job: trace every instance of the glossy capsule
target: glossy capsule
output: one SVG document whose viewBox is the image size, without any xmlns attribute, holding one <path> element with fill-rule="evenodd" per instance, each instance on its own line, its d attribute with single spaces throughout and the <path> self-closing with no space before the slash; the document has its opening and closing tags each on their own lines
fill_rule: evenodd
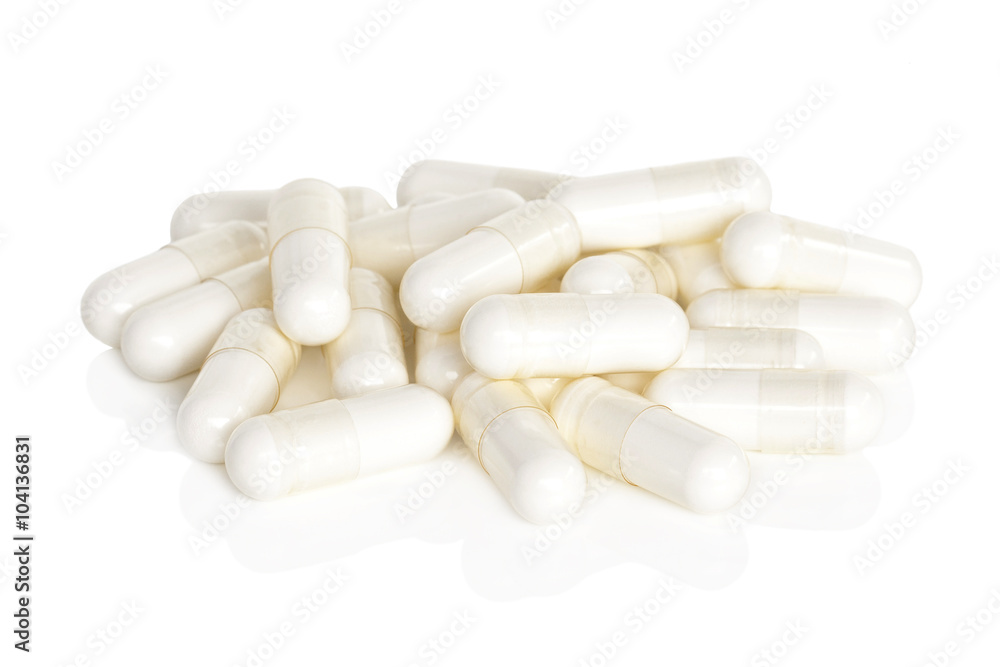
<svg viewBox="0 0 1000 667">
<path fill-rule="evenodd" d="M 95 338 L 112 347 L 119 347 L 123 326 L 133 312 L 140 307 L 264 256 L 266 252 L 266 236 L 257 226 L 243 222 L 233 222 L 170 244 L 155 252 L 110 271 L 94 280 L 84 293 L 81 304 L 82 319 L 86 328 Z"/>
<path fill-rule="evenodd" d="M 351 319 L 345 331 L 333 341 L 323 346 L 323 354 L 331 378 L 333 394 L 336 398 L 350 398 L 381 389 L 406 385 L 409 381 L 403 345 L 403 337 L 393 290 L 387 280 L 375 272 L 367 269 L 353 268 L 350 273 Z"/>
<path fill-rule="evenodd" d="M 707 329 L 692 329 L 684 352 L 672 368 L 763 369 L 767 368 L 816 369 L 824 368 L 823 350 L 818 341 L 804 331 L 796 329 L 740 328 L 718 327 Z"/>
<path fill-rule="evenodd" d="M 225 461 L 227 472 L 239 490 L 254 499 L 273 499 L 371 475 L 387 470 L 428 460 L 441 452 L 449 442 L 455 427 L 450 403 L 432 390 L 419 385 L 404 385 L 344 400 L 332 399 L 256 417 L 241 424 L 233 433 L 226 448 Z"/>
<path fill-rule="evenodd" d="M 677 301 L 683 308 L 703 294 L 714 289 L 733 289 L 737 286 L 729 279 L 721 264 L 720 243 L 717 239 L 701 243 L 680 245 L 665 245 L 658 248 L 656 252 L 666 259 L 673 271 L 677 285 Z"/>
<path fill-rule="evenodd" d="M 551 413 L 565 439 L 585 463 L 622 481 L 642 488 L 695 511 L 707 513 L 723 511 L 738 503 L 749 484 L 749 468 L 746 456 L 736 443 L 724 436 L 698 425 L 643 397 L 614 386 L 602 378 L 588 377 L 572 381 L 554 400 Z"/>
<path fill-rule="evenodd" d="M 583 294 L 642 293 L 656 293 L 674 299 L 677 294 L 677 282 L 672 269 L 665 259 L 655 252 L 642 249 L 634 249 L 612 252 L 583 258 L 571 266 L 561 280 L 560 291 Z"/>
<path fill-rule="evenodd" d="M 567 512 L 582 500 L 586 485 L 586 475 L 582 463 L 569 449 L 552 418 L 537 399 L 522 384 L 511 381 L 494 381 L 474 373 L 465 377 L 455 391 L 452 402 L 458 432 L 484 469 L 517 512 L 527 520 L 536 523 L 551 523 L 558 514 Z"/>
<path fill-rule="evenodd" d="M 463 322 L 460 335 L 463 353 L 472 367 L 485 376 L 497 379 L 541 377 L 576 377 L 591 374 L 664 370 L 681 356 L 688 336 L 688 323 L 681 308 L 672 300 L 657 294 L 582 295 L 562 293 L 543 294 L 495 295 L 481 300 L 470 309 Z"/>
<path fill-rule="evenodd" d="M 494 294 L 512 294 L 531 291 L 565 271 L 578 257 L 580 248 L 579 232 L 571 214 L 565 208 L 543 201 L 527 203 L 471 230 L 468 234 L 417 260 L 406 272 L 400 285 L 400 302 L 406 315 L 415 326 L 439 332 L 457 330 L 470 307 L 484 297 Z"/>
<path fill-rule="evenodd" d="M 746 212 L 768 209 L 771 198 L 770 185 L 761 168 L 754 161 L 744 158 L 726 158 L 603 175 L 575 178 L 564 183 L 550 198 L 572 211 L 580 228 L 583 252 L 647 247 L 668 243 L 690 243 L 710 240 L 719 237 L 731 221 Z"/>
<path fill-rule="evenodd" d="M 191 455 L 205 462 L 222 463 L 227 442 L 234 429 L 247 419 L 270 412 L 276 405 L 282 390 L 297 367 L 301 356 L 301 346 L 283 335 L 269 309 L 257 308 L 242 312 L 230 320 L 211 351 L 177 412 L 177 431 L 180 442 Z"/>
<path fill-rule="evenodd" d="M 566 179 L 559 175 L 545 172 L 438 160 L 424 160 L 412 164 L 403 174 L 397 186 L 397 206 L 404 206 L 420 196 L 430 193 L 442 193 L 454 195 L 464 195 L 479 191 L 498 188 L 514 191 L 527 200 L 543 199 L 552 188 Z"/>
<path fill-rule="evenodd" d="M 913 322 L 907 310 L 897 302 L 884 298 L 802 293 L 792 290 L 716 290 L 701 296 L 688 306 L 687 315 L 693 328 L 727 327 L 756 328 L 792 328 L 801 329 L 815 338 L 822 346 L 826 367 L 868 373 L 887 372 L 902 364 L 912 352 L 915 332 Z"/>
<path fill-rule="evenodd" d="M 917 298 L 921 284 L 921 269 L 915 255 L 905 248 L 875 239 L 765 211 L 760 211 L 741 216 L 730 225 L 722 239 L 721 253 L 723 268 L 734 282 L 748 288 L 780 288 L 816 292 L 890 298 L 908 307 Z"/>
<path fill-rule="evenodd" d="M 212 278 L 140 308 L 127 321 L 122 333 L 121 348 L 123 359 L 131 370 L 144 379 L 154 381 L 168 381 L 199 370 L 229 320 L 244 310 L 269 306 L 271 297 L 270 272 L 265 258 Z"/>
<path fill-rule="evenodd" d="M 844 453 L 857 450 L 869 444 L 879 432 L 883 421 L 883 405 L 881 396 L 873 383 L 863 376 L 846 371 L 758 370 L 724 370 L 708 375 L 705 371 L 668 369 L 652 380 L 644 393 L 647 398 L 672 409 L 675 413 L 731 438 L 746 450 L 774 453 Z"/>
<path fill-rule="evenodd" d="M 417 383 L 430 387 L 446 398 L 450 400 L 458 383 L 473 370 L 463 355 L 461 348 L 459 331 L 439 333 L 417 328 L 415 332 L 415 342 L 416 354 L 415 377 Z"/>
</svg>

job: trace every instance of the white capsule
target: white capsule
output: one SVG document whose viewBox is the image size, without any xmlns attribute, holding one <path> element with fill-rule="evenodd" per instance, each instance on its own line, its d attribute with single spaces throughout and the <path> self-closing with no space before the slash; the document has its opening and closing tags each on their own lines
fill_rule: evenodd
<svg viewBox="0 0 1000 667">
<path fill-rule="evenodd" d="M 658 374 L 658 370 L 653 372 L 617 373 L 602 374 L 598 376 L 606 380 L 615 386 L 637 394 L 641 394 L 650 381 Z"/>
<path fill-rule="evenodd" d="M 571 211 L 580 226 L 583 252 L 647 247 L 667 243 L 690 243 L 710 240 L 720 236 L 731 221 L 745 212 L 768 209 L 771 198 L 770 185 L 761 168 L 754 161 L 744 158 L 721 159 L 603 175 L 576 178 L 561 185 L 551 198 Z"/>
<path fill-rule="evenodd" d="M 144 379 L 154 381 L 170 381 L 200 368 L 228 321 L 243 310 L 268 306 L 271 298 L 270 272 L 266 258 L 242 266 L 154 302 L 137 310 L 127 321 L 122 331 L 121 348 L 123 359 L 132 371 Z"/>
<path fill-rule="evenodd" d="M 689 329 L 684 313 L 674 301 L 657 294 L 583 295 L 562 293 L 543 294 L 497 295 L 483 299 L 471 308 L 462 324 L 461 341 L 463 352 L 472 367 L 483 375 L 496 379 L 540 377 L 578 377 L 591 374 L 663 370 L 673 364 L 683 352 Z"/>
<path fill-rule="evenodd" d="M 255 499 L 271 499 L 347 481 L 431 459 L 446 447 L 454 430 L 454 418 L 448 401 L 429 388 L 418 385 L 406 385 L 343 400 L 333 399 L 256 417 L 241 424 L 232 435 L 225 451 L 225 464 L 230 477 L 240 491 Z"/>
<path fill-rule="evenodd" d="M 550 407 L 555 397 L 569 382 L 576 378 L 525 378 L 519 381 L 538 401 L 547 411 Z"/>
<path fill-rule="evenodd" d="M 655 377 L 643 393 L 646 397 L 673 410 L 676 414 L 730 437 L 746 450 L 774 453 L 844 453 L 858 450 L 870 443 L 879 432 L 883 419 L 882 399 L 875 385 L 863 376 L 847 371 L 759 370 L 721 370 L 706 378 L 704 371 L 668 369 Z"/>
<path fill-rule="evenodd" d="M 425 160 L 414 163 L 403 174 L 397 187 L 397 206 L 403 206 L 426 193 L 443 193 L 459 195 L 495 188 L 501 188 L 514 191 L 527 200 L 541 199 L 547 195 L 551 189 L 566 179 L 560 175 L 537 171 L 435 160 Z"/>
<path fill-rule="evenodd" d="M 430 387 L 446 398 L 450 400 L 458 383 L 473 370 L 462 353 L 460 341 L 459 331 L 440 333 L 418 328 L 415 332 L 416 363 L 415 376 L 417 383 Z"/>
<path fill-rule="evenodd" d="M 700 297 L 688 306 L 687 315 L 693 328 L 728 327 L 758 328 L 800 328 L 820 342 L 827 367 L 869 373 L 886 372 L 902 364 L 912 352 L 915 333 L 914 325 L 907 310 L 897 302 L 883 298 L 801 293 L 793 290 L 715 290 Z"/>
<path fill-rule="evenodd" d="M 663 257 L 652 251 L 641 249 L 634 249 L 612 252 L 583 258 L 571 266 L 562 279 L 560 291 L 583 294 L 642 293 L 657 293 L 672 299 L 677 297 L 677 283 L 671 267 Z"/>
<path fill-rule="evenodd" d="M 403 337 L 392 287 L 381 275 L 367 269 L 355 268 L 350 272 L 351 319 L 346 329 L 339 337 L 323 346 L 323 353 L 331 378 L 333 394 L 336 398 L 350 398 L 381 389 L 406 385 L 409 381 L 403 346 Z"/>
<path fill-rule="evenodd" d="M 177 413 L 177 431 L 180 442 L 191 455 L 205 462 L 222 463 L 227 442 L 234 429 L 247 419 L 270 412 L 276 405 L 282 390 L 297 367 L 301 356 L 301 346 L 283 335 L 278 328 L 271 311 L 264 307 L 243 311 L 230 320 L 212 349 Z"/>
<path fill-rule="evenodd" d="M 816 369 L 824 368 L 823 350 L 818 341 L 804 331 L 795 329 L 739 328 L 718 327 L 707 329 L 692 329 L 684 353 L 671 368 L 722 369 L 763 369 L 767 368 Z"/>
<path fill-rule="evenodd" d="M 344 331 L 352 314 L 348 287 L 351 255 L 347 240 L 348 222 L 344 198 L 334 186 L 315 179 L 301 179 L 287 184 L 276 192 L 270 203 L 268 215 L 268 233 L 271 245 L 270 258 L 274 316 L 285 335 L 304 345 L 322 345 L 334 339 Z"/>
<path fill-rule="evenodd" d="M 572 381 L 555 399 L 551 412 L 565 440 L 577 449 L 578 456 L 586 463 L 609 475 L 696 511 L 707 513 L 723 511 L 735 505 L 742 497 L 749 483 L 749 468 L 746 456 L 736 443 L 722 435 L 698 425 L 643 397 L 614 386 L 602 378 L 588 377 Z"/>
<path fill-rule="evenodd" d="M 406 315 L 417 327 L 443 332 L 458 329 L 467 310 L 483 297 L 493 294 L 512 294 L 532 291 L 552 277 L 562 273 L 579 256 L 579 233 L 572 215 L 563 207 L 543 201 L 533 201 L 500 216 L 413 263 L 404 275 L 400 288 L 400 302 Z"/>
<path fill-rule="evenodd" d="M 918 295 L 921 284 L 921 271 L 919 263 L 912 252 L 900 246 L 837 229 L 763 211 L 743 215 L 730 225 L 723 236 L 721 250 L 722 264 L 729 277 L 739 285 L 749 288 L 775 288 L 796 289 L 804 291 L 891 298 L 905 306 L 911 305 Z"/>
<path fill-rule="evenodd" d="M 250 190 L 246 191 L 223 191 L 212 194 L 199 194 L 189 197 L 176 209 L 171 222 L 171 237 L 173 241 L 213 228 L 221 224 L 236 220 L 254 223 L 266 229 L 268 206 L 276 190 Z M 339 190 L 344 199 L 350 220 L 357 220 L 391 209 L 390 205 L 381 194 L 367 187 L 344 187 Z"/>
<path fill-rule="evenodd" d="M 350 243 L 355 265 L 377 271 L 393 285 L 398 286 L 406 269 L 416 260 L 460 237 L 476 227 L 524 203 L 523 198 L 509 190 L 493 189 L 461 196 L 438 199 L 429 203 L 410 205 L 387 211 L 352 224 L 350 231 Z"/>
<path fill-rule="evenodd" d="M 522 384 L 511 381 L 494 381 L 474 373 L 465 377 L 455 391 L 452 403 L 458 432 L 484 469 L 517 512 L 527 520 L 536 523 L 552 523 L 557 515 L 565 514 L 581 502 L 586 488 L 586 474 L 580 460 L 569 450 L 553 420 L 536 398 Z"/>
<path fill-rule="evenodd" d="M 112 347 L 119 347 L 123 326 L 131 314 L 140 307 L 264 256 L 266 252 L 265 234 L 257 227 L 245 222 L 234 222 L 168 245 L 159 250 L 102 275 L 92 282 L 85 292 L 81 302 L 82 321 L 89 332 L 100 341 Z"/>
<path fill-rule="evenodd" d="M 720 243 L 717 239 L 702 243 L 685 245 L 665 245 L 658 248 L 657 252 L 666 259 L 673 271 L 677 284 L 677 301 L 683 308 L 703 294 L 714 289 L 732 289 L 736 287 L 726 274 L 721 264 L 720 251 Z"/>
</svg>

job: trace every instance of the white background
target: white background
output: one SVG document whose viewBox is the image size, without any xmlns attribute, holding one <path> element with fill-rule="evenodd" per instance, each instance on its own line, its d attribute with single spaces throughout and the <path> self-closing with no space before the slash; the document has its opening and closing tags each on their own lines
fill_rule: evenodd
<svg viewBox="0 0 1000 667">
<path fill-rule="evenodd" d="M 691 3 L 590 0 L 553 25 L 557 2 L 408 1 L 350 62 L 343 49 L 386 3 L 245 2 L 226 12 L 210 0 L 171 3 L 69 2 L 43 22 L 35 1 L 13 0 L 3 7 L 1 266 L 5 301 L 1 536 L 13 533 L 13 437 L 33 435 L 33 652 L 12 649 L 12 547 L 1 549 L 3 664 L 246 665 L 263 652 L 263 664 L 922 665 L 936 652 L 938 664 L 996 665 L 1000 638 L 1000 582 L 996 331 L 999 287 L 989 263 L 1000 246 L 994 202 L 998 175 L 997 4 L 989 1 L 909 2 L 896 31 L 879 25 L 894 14 L 890 0 L 825 3 L 778 0 Z M 548 536 L 517 518 L 459 445 L 430 464 L 283 502 L 243 507 L 221 468 L 196 463 L 182 452 L 160 406 L 176 406 L 192 378 L 162 385 L 139 381 L 80 327 L 79 297 L 94 276 L 166 244 L 172 209 L 235 160 L 231 189 L 271 188 L 305 175 L 393 194 L 388 179 L 440 127 L 433 157 L 585 174 L 741 154 L 764 161 L 779 212 L 840 227 L 857 226 L 859 207 L 880 213 L 862 231 L 912 248 L 922 260 L 926 284 L 911 312 L 925 333 L 904 377 L 892 380 L 893 430 L 860 456 L 810 461 L 752 458 L 759 511 L 745 524 L 691 514 L 634 488 L 596 486 L 582 516 Z M 399 505 L 433 473 L 445 480 L 414 515 L 400 520 Z M 111 131 L 68 173 L 56 166 L 107 118 Z M 277 108 L 295 118 L 256 153 L 244 143 L 265 128 Z M 880 212 L 877 197 L 896 180 L 902 193 Z M 264 640 L 283 626 L 292 631 L 275 653 Z M 705 44 L 690 63 L 678 63 L 691 38 Z M 332 594 L 321 590 L 329 571 L 347 580 Z M 662 582 L 681 588 L 669 603 L 656 600 Z M 624 127 L 606 143 L 597 140 L 609 122 Z M 299 600 L 312 596 L 324 602 L 306 615 Z M 926 151 L 934 161 L 921 169 L 911 160 Z"/>
</svg>

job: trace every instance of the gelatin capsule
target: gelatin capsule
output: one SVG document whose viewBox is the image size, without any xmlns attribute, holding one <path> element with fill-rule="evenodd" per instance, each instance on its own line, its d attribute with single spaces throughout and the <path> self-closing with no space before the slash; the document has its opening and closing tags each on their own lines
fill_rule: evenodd
<svg viewBox="0 0 1000 667">
<path fill-rule="evenodd" d="M 668 407 L 679 415 L 729 437 L 746 450 L 774 453 L 844 453 L 858 450 L 870 443 L 879 432 L 883 419 L 883 400 L 874 384 L 863 376 L 847 371 L 812 371 L 779 369 L 757 370 L 722 370 L 707 376 L 704 371 L 670 369 L 655 376 L 643 394 L 651 400 Z"/>
<path fill-rule="evenodd" d="M 677 283 L 672 269 L 665 259 L 656 253 L 645 249 L 635 249 L 612 252 L 583 258 L 571 266 L 562 279 L 560 291 L 564 292 L 584 294 L 644 293 L 657 293 L 672 299 L 677 297 Z"/>
<path fill-rule="evenodd" d="M 569 450 L 553 420 L 536 398 L 522 384 L 511 381 L 494 381 L 474 373 L 464 378 L 455 391 L 452 401 L 457 429 L 463 440 L 509 502 L 522 517 L 534 523 L 551 523 L 557 514 L 565 513 L 582 501 L 586 486 L 586 474 L 580 460 Z"/>
<path fill-rule="evenodd" d="M 717 239 L 701 243 L 684 245 L 666 245 L 658 247 L 657 252 L 666 259 L 673 271 L 677 284 L 677 301 L 683 308 L 706 292 L 717 289 L 734 289 L 736 286 L 725 273 L 721 264 L 720 243 Z"/>
<path fill-rule="evenodd" d="M 397 206 L 403 206 L 426 193 L 444 193 L 454 195 L 464 195 L 479 191 L 498 188 L 514 191 L 527 200 L 543 199 L 554 186 L 563 181 L 565 177 L 555 174 L 537 171 L 437 160 L 424 160 L 412 164 L 403 174 L 397 187 Z"/>
<path fill-rule="evenodd" d="M 416 361 L 415 376 L 417 383 L 430 387 L 446 398 L 450 400 L 458 383 L 473 370 L 462 353 L 460 341 L 459 331 L 440 333 L 418 328 L 415 332 Z"/>
<path fill-rule="evenodd" d="M 205 462 L 222 463 L 227 442 L 234 429 L 247 419 L 270 412 L 277 404 L 281 391 L 298 366 L 301 356 L 301 345 L 283 336 L 269 308 L 256 308 L 242 312 L 231 319 L 210 352 L 197 377 L 177 411 L 177 431 L 180 442 L 191 455 Z"/>
<path fill-rule="evenodd" d="M 429 460 L 440 453 L 448 445 L 454 429 L 454 419 L 449 402 L 429 388 L 410 384 L 343 400 L 332 399 L 252 418 L 237 427 L 227 444 L 225 462 L 228 474 L 239 490 L 254 499 L 273 499 L 371 475 L 387 470 Z"/>
<path fill-rule="evenodd" d="M 823 351 L 818 341 L 804 331 L 795 329 L 740 328 L 717 327 L 706 329 L 692 329 L 684 352 L 672 368 L 721 369 L 754 369 L 777 368 L 800 369 L 824 369 Z"/>
</svg>

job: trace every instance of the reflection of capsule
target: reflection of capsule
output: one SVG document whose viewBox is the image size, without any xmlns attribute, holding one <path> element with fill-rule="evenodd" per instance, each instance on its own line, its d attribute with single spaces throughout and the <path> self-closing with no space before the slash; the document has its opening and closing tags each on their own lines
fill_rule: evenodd
<svg viewBox="0 0 1000 667">
<path fill-rule="evenodd" d="M 574 446 L 583 462 L 616 478 L 699 512 L 719 512 L 734 506 L 743 495 L 749 483 L 749 467 L 745 453 L 731 439 L 696 424 L 643 397 L 614 386 L 602 378 L 587 377 L 572 381 L 554 400 L 551 412 L 567 442 Z"/>
<path fill-rule="evenodd" d="M 417 328 L 415 332 L 416 361 L 415 378 L 417 383 L 430 387 L 446 398 L 450 400 L 458 383 L 473 370 L 462 353 L 460 342 L 459 331 L 439 333 Z"/>
<path fill-rule="evenodd" d="M 730 437 L 745 449 L 773 453 L 843 453 L 857 450 L 869 444 L 879 432 L 883 421 L 883 401 L 875 385 L 863 376 L 847 371 L 755 370 L 720 370 L 709 374 L 702 370 L 678 370 L 670 369 L 656 376 L 643 393 L 646 397 L 697 423 Z"/>
<path fill-rule="evenodd" d="M 583 294 L 642 293 L 657 293 L 672 299 L 677 296 L 677 283 L 671 267 L 663 257 L 652 251 L 641 249 L 610 252 L 581 259 L 570 267 L 562 279 L 560 291 Z"/>
<path fill-rule="evenodd" d="M 256 499 L 272 499 L 370 475 L 390 469 L 428 460 L 441 452 L 449 442 L 454 428 L 453 414 L 449 402 L 429 388 L 418 385 L 406 385 L 343 400 L 333 399 L 256 417 L 244 422 L 233 432 L 225 452 L 226 469 L 235 485 L 245 494 Z"/>
<path fill-rule="evenodd" d="M 230 320 L 214 346 L 177 413 L 177 432 L 182 445 L 196 458 L 210 463 L 223 463 L 226 444 L 233 430 L 245 420 L 271 411 L 277 403 L 281 391 L 297 367 L 300 359 L 301 347 L 281 333 L 270 310 L 259 308 L 245 311 Z"/>
<path fill-rule="evenodd" d="M 701 243 L 680 245 L 664 245 L 657 248 L 657 253 L 664 257 L 672 268 L 677 284 L 677 302 L 684 307 L 701 295 L 715 289 L 732 289 L 736 287 L 723 270 L 720 257 L 720 244 L 717 239 Z"/>
<path fill-rule="evenodd" d="M 684 352 L 672 368 L 685 368 L 762 369 L 766 368 L 819 369 L 824 368 L 823 352 L 818 340 L 801 330 L 794 329 L 739 328 L 718 327 L 707 329 L 692 329 Z"/>
<path fill-rule="evenodd" d="M 464 195 L 488 189 L 501 188 L 515 192 L 527 200 L 541 199 L 547 195 L 552 188 L 565 179 L 561 176 L 544 172 L 438 160 L 424 160 L 412 164 L 403 174 L 397 187 L 397 206 L 404 206 L 411 203 L 418 197 L 431 193 L 443 193 L 453 195 Z"/>
</svg>

